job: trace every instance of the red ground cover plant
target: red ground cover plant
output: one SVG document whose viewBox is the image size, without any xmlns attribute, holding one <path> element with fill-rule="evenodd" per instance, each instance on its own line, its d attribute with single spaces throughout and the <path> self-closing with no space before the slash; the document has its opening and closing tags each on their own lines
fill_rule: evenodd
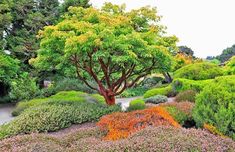
<svg viewBox="0 0 235 152">
<path fill-rule="evenodd" d="M 149 126 L 169 126 L 180 127 L 180 126 L 170 115 L 170 114 L 161 107 L 155 107 L 143 110 L 139 110 L 131 112 L 123 113 L 120 112 L 111 114 L 109 115 L 103 116 L 97 124 L 100 128 L 102 130 L 106 132 L 107 133 L 105 137 L 106 140 L 116 140 L 127 137 L 131 134 L 135 132 L 143 129 Z"/>
</svg>

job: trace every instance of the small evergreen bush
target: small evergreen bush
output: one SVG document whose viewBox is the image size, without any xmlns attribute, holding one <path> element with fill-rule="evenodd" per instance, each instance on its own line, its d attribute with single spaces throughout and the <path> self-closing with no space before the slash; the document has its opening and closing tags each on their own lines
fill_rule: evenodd
<svg viewBox="0 0 235 152">
<path fill-rule="evenodd" d="M 144 101 L 141 99 L 136 99 L 132 101 L 131 101 L 128 108 L 128 111 L 140 110 L 145 109 L 146 106 Z"/>
</svg>

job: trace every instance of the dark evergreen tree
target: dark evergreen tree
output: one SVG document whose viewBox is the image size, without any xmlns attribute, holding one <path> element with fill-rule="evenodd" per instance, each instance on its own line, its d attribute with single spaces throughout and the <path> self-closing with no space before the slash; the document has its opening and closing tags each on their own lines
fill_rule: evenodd
<svg viewBox="0 0 235 152">
<path fill-rule="evenodd" d="M 183 53 L 188 56 L 192 56 L 193 58 L 194 53 L 192 49 L 186 46 L 181 46 L 177 47 L 179 48 L 179 53 Z"/>
<path fill-rule="evenodd" d="M 223 64 L 224 62 L 229 60 L 231 57 L 235 56 L 235 45 L 234 45 L 228 48 L 224 49 L 221 55 L 216 56 L 216 59 L 220 60 Z"/>
<path fill-rule="evenodd" d="M 85 8 L 90 7 L 89 0 L 64 0 L 64 1 L 61 6 L 60 9 L 60 13 L 62 14 L 66 12 L 68 12 L 68 8 L 71 6 L 77 6 L 75 7 L 80 6 Z"/>
</svg>

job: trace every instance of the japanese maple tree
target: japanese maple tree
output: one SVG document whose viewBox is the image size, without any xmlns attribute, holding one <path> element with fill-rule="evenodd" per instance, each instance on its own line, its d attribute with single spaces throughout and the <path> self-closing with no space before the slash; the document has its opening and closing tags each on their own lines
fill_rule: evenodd
<svg viewBox="0 0 235 152">
<path fill-rule="evenodd" d="M 171 68 L 171 53 L 176 47 L 177 38 L 174 36 L 164 36 L 164 27 L 159 24 L 160 19 L 155 8 L 145 7 L 127 12 L 124 5 L 120 6 L 107 3 L 101 9 L 76 7 L 70 7 L 68 13 L 63 16 L 63 20 L 56 25 L 45 27 L 39 34 L 41 41 L 41 47 L 36 58 L 30 61 L 37 67 L 43 69 L 62 69 L 70 67 L 75 71 L 78 78 L 91 88 L 97 90 L 105 99 L 107 104 L 111 105 L 115 104 L 115 96 L 121 94 L 127 87 L 131 87 L 143 77 L 154 71 L 162 72 L 167 71 Z M 98 87 L 96 87 L 87 80 L 93 79 L 96 82 Z"/>
</svg>

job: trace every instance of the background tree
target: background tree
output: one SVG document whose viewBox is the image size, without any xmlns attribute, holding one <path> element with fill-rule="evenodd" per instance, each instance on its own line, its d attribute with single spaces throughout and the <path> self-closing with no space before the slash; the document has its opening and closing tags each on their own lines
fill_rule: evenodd
<svg viewBox="0 0 235 152">
<path fill-rule="evenodd" d="M 5 54 L 0 52 L 0 98 L 6 95 L 7 95 L 7 94 L 9 90 L 10 80 L 16 76 L 19 66 L 18 67 L 18 62 L 19 61 L 15 60 L 8 55 Z"/>
<path fill-rule="evenodd" d="M 39 40 L 36 38 L 37 32 L 45 26 L 51 25 L 59 20 L 60 16 L 60 10 L 63 10 L 63 8 L 67 8 L 62 12 L 64 13 L 69 6 L 88 6 L 88 0 L 84 1 L 85 0 L 65 0 L 65 2 L 60 5 L 59 0 L 2 0 L 0 3 L 0 44 L 2 49 L 9 50 L 13 56 L 13 57 L 18 59 L 21 63 L 22 70 L 31 71 L 28 61 L 31 58 L 35 56 L 35 51 L 39 49 Z"/>
<path fill-rule="evenodd" d="M 228 48 L 224 49 L 221 55 L 216 56 L 216 59 L 220 60 L 222 64 L 223 63 L 227 61 L 233 56 L 235 55 L 235 45 L 234 45 Z"/>
<path fill-rule="evenodd" d="M 78 78 L 91 88 L 97 90 L 105 99 L 107 104 L 111 105 L 115 104 L 115 96 L 121 94 L 126 88 L 134 85 L 138 80 L 154 71 L 168 71 L 171 67 L 171 57 L 170 52 L 175 45 L 176 37 L 163 37 L 164 30 L 158 23 L 160 18 L 156 14 L 156 9 L 154 8 L 144 7 L 137 10 L 133 10 L 129 12 L 125 12 L 124 7 L 119 7 L 110 3 L 108 3 L 104 6 L 102 11 L 94 8 L 70 7 L 69 11 L 61 22 L 54 26 L 49 26 L 40 32 L 41 44 L 40 50 L 36 59 L 32 59 L 31 62 L 37 67 L 42 70 L 47 69 L 64 69 L 65 65 L 70 65 L 76 72 Z M 93 79 L 98 84 L 98 89 L 88 82 L 89 78 Z"/>
<path fill-rule="evenodd" d="M 190 48 L 186 46 L 180 46 L 178 47 L 179 49 L 179 53 L 182 53 L 188 56 L 194 57 L 194 51 Z"/>
<path fill-rule="evenodd" d="M 67 12 L 68 12 L 68 8 L 71 6 L 80 7 L 78 6 L 86 8 L 90 7 L 89 0 L 64 0 L 64 1 L 61 6 L 60 8 L 60 12 L 62 15 Z"/>
<path fill-rule="evenodd" d="M 4 38 L 7 33 L 4 32 L 10 27 L 10 26 L 12 19 L 12 17 L 10 11 L 10 6 L 12 2 L 11 1 L 3 0 L 0 3 L 0 51 L 3 51 L 5 48 L 6 43 L 4 39 Z"/>
</svg>

